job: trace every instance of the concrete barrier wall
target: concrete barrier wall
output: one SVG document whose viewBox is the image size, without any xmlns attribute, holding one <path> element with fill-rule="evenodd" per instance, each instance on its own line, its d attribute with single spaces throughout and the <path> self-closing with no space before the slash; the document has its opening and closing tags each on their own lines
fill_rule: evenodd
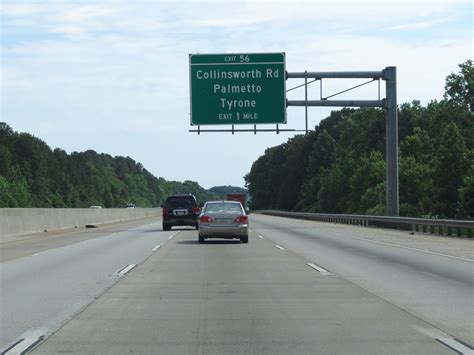
<svg viewBox="0 0 474 355">
<path fill-rule="evenodd" d="M 150 217 L 158 217 L 162 215 L 161 208 L 141 208 L 127 209 L 123 208 L 111 209 L 74 209 L 60 208 L 56 209 L 40 208 L 0 208 L 0 237 L 4 237 L 20 235 L 41 232 L 45 230 L 58 230 L 79 227 L 83 227 L 88 224 L 99 224 L 133 220 Z"/>
</svg>

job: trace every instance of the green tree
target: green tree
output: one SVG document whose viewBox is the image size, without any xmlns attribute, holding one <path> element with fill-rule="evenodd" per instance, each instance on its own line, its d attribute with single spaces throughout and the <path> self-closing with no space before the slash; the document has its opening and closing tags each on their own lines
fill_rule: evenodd
<svg viewBox="0 0 474 355">
<path fill-rule="evenodd" d="M 446 98 L 462 105 L 469 107 L 471 112 L 474 112 L 474 66 L 472 60 L 467 60 L 467 61 L 459 65 L 460 71 L 458 74 L 452 73 L 446 77 L 445 95 L 445 99 Z"/>
<path fill-rule="evenodd" d="M 459 190 L 460 199 L 459 208 L 459 215 L 465 218 L 474 218 L 474 164 L 472 162 L 468 172 L 464 178 L 462 186 Z M 472 158 L 471 156 L 471 162 L 474 161 Z"/>
<path fill-rule="evenodd" d="M 326 129 L 323 129 L 317 136 L 317 137 L 313 144 L 313 148 L 310 154 L 309 159 L 309 165 L 308 170 L 309 174 L 313 175 L 318 173 L 319 169 L 322 167 L 326 168 L 330 166 L 333 159 L 334 152 L 336 152 L 337 144 L 334 138 L 330 135 Z"/>
<path fill-rule="evenodd" d="M 355 167 L 349 179 L 350 192 L 348 196 L 348 208 L 346 212 L 353 213 L 362 214 L 369 209 L 374 207 L 379 203 L 378 198 L 374 201 L 370 201 L 367 194 L 364 199 L 365 205 L 362 204 L 362 198 L 367 192 L 367 190 L 372 189 L 385 181 L 385 176 L 386 164 L 382 154 L 380 151 L 373 151 L 367 156 L 363 156 L 355 165 Z M 368 205 L 369 201 L 375 204 Z"/>
<path fill-rule="evenodd" d="M 445 216 L 451 218 L 455 216 L 459 198 L 459 190 L 463 183 L 463 178 L 467 171 L 467 160 L 465 156 L 467 152 L 464 140 L 456 123 L 451 122 L 444 128 L 436 154 L 435 171 L 436 182 L 439 190 L 438 202 L 437 203 L 440 213 Z"/>
</svg>

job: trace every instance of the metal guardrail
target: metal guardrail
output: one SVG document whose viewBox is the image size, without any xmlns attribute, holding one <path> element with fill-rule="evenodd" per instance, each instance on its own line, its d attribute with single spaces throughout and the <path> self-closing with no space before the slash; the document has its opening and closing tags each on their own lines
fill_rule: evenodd
<svg viewBox="0 0 474 355">
<path fill-rule="evenodd" d="M 261 214 L 325 222 L 339 223 L 366 226 L 373 226 L 385 228 L 414 231 L 418 232 L 452 236 L 465 237 L 472 238 L 474 233 L 474 221 L 460 220 L 432 219 L 401 217 L 378 216 L 339 214 L 325 214 L 315 213 L 293 212 L 263 210 L 258 212 Z"/>
</svg>

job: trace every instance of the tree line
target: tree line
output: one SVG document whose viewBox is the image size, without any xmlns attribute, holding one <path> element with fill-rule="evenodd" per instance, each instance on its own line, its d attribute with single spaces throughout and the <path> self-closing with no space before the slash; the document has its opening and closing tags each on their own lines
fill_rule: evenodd
<svg viewBox="0 0 474 355">
<path fill-rule="evenodd" d="M 30 134 L 16 132 L 6 123 L 0 121 L 0 207 L 22 207 L 86 208 L 94 204 L 109 208 L 121 208 L 132 202 L 140 207 L 153 207 L 160 206 L 168 195 L 179 193 L 192 193 L 202 202 L 218 198 L 217 195 L 201 187 L 198 183 L 193 181 L 177 182 L 155 177 L 140 164 L 129 157 L 118 156 L 114 157 L 107 154 L 100 154 L 92 150 L 67 154 L 64 150 L 57 148 L 53 150 L 44 142 Z"/>
<path fill-rule="evenodd" d="M 385 113 L 379 109 L 343 109 L 334 111 L 307 135 L 299 135 L 278 146 L 269 148 L 254 163 L 245 178 L 252 200 L 252 208 L 329 213 L 341 213 L 383 215 L 385 211 Z M 474 218 L 474 68 L 472 60 L 459 65 L 461 71 L 449 75 L 446 79 L 444 100 L 434 100 L 424 107 L 416 101 L 400 105 L 398 112 L 399 126 L 399 167 L 400 215 L 413 217 Z"/>
</svg>

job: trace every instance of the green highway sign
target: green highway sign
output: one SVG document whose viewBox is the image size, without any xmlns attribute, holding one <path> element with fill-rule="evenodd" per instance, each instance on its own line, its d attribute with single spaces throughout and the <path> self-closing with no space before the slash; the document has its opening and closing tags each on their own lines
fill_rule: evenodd
<svg viewBox="0 0 474 355">
<path fill-rule="evenodd" d="M 189 54 L 190 72 L 191 125 L 254 124 L 273 124 L 286 123 L 285 68 L 285 53 L 254 53 L 250 54 Z"/>
</svg>

